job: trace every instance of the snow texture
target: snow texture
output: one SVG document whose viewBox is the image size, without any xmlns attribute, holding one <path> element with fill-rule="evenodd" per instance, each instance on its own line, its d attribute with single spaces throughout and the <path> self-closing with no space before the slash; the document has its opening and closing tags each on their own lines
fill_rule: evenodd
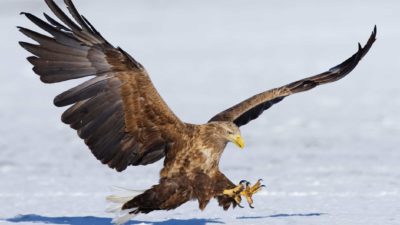
<svg viewBox="0 0 400 225">
<path fill-rule="evenodd" d="M 398 86 L 400 79 L 400 3 L 396 0 L 377 1 L 369 0 L 325 1 L 201 0 L 130 0 L 108 1 L 75 0 L 77 7 L 110 42 L 123 48 L 146 66 L 159 92 L 182 120 L 202 124 L 218 112 L 256 93 L 326 70 L 347 58 L 357 50 L 357 42 L 365 43 L 374 25 L 378 26 L 378 40 L 369 53 L 349 76 L 339 82 L 288 98 L 264 113 L 261 117 L 241 129 L 248 146 L 242 151 L 229 144 L 221 161 L 221 170 L 235 182 L 245 179 L 252 181 L 263 178 L 268 187 L 255 197 L 255 209 L 245 208 L 224 212 L 213 200 L 203 213 L 198 208 L 197 202 L 190 202 L 173 211 L 138 216 L 128 224 L 155 225 L 267 224 L 272 225 L 290 224 L 307 225 L 319 224 L 362 225 L 400 224 L 400 90 Z M 74 225 L 109 224 L 113 215 L 106 213 L 106 196 L 112 193 L 111 185 L 137 189 L 145 189 L 156 183 L 162 162 L 144 167 L 132 167 L 123 173 L 117 173 L 98 162 L 71 128 L 59 122 L 63 110 L 52 105 L 52 98 L 78 81 L 47 85 L 41 83 L 25 59 L 29 54 L 16 43 L 20 40 L 29 40 L 17 31 L 16 25 L 34 28 L 19 12 L 28 11 L 37 15 L 49 11 L 42 0 L 0 0 L 1 45 L 0 123 L 0 224 L 70 224 Z"/>
</svg>

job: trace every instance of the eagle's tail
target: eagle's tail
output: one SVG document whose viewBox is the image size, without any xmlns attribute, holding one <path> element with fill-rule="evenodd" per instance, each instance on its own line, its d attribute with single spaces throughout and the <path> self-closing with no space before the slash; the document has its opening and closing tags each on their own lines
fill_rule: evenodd
<svg viewBox="0 0 400 225">
<path fill-rule="evenodd" d="M 127 222 L 131 219 L 138 214 L 136 209 L 134 209 L 124 210 L 123 207 L 125 204 L 137 196 L 143 193 L 143 191 L 132 190 L 118 187 L 113 187 L 120 192 L 120 193 L 112 195 L 106 197 L 106 200 L 113 204 L 108 207 L 106 211 L 110 213 L 115 213 L 116 215 L 112 222 L 113 223 L 117 225 L 119 225 L 123 224 Z"/>
<path fill-rule="evenodd" d="M 186 202 L 192 199 L 193 191 L 192 187 L 190 186 L 186 177 L 182 176 L 177 178 L 165 178 L 161 179 L 159 184 L 153 186 L 144 192 L 121 189 L 128 194 L 122 195 L 114 195 L 107 197 L 107 200 L 117 205 L 108 209 L 109 212 L 114 212 L 118 214 L 113 221 L 113 223 L 119 225 L 125 223 L 135 216 L 140 213 L 146 214 L 156 210 L 169 210 L 174 209 Z"/>
</svg>

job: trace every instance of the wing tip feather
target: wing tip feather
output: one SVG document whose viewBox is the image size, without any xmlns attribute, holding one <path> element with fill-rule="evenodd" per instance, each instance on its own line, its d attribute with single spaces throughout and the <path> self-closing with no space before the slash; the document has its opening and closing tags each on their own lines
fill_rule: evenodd
<svg viewBox="0 0 400 225">
<path fill-rule="evenodd" d="M 35 66 L 35 60 L 36 60 L 39 58 L 35 56 L 30 56 L 26 58 L 28 62 Z"/>
<path fill-rule="evenodd" d="M 363 47 L 359 41 L 358 44 L 358 51 L 349 58 L 338 65 L 331 68 L 326 72 L 294 82 L 282 87 L 290 87 L 291 94 L 309 90 L 319 85 L 332 82 L 338 80 L 342 78 L 348 74 L 356 67 L 359 62 L 368 52 L 376 39 L 377 31 L 377 26 L 375 25 L 371 34 L 368 40 Z M 228 109 L 218 114 L 208 121 L 208 122 L 221 120 L 228 121 L 233 121 L 239 126 L 246 124 L 251 120 L 258 117 L 260 113 L 258 109 L 264 110 L 270 107 L 263 107 L 262 104 L 254 106 L 249 110 L 246 111 L 240 110 L 240 104 L 245 104 L 246 101 L 253 100 L 257 96 L 253 96 L 253 97 L 240 103 L 235 106 Z M 240 115 L 232 116 L 232 114 L 236 109 L 241 113 Z M 281 96 L 279 101 L 273 102 L 273 100 L 268 100 L 275 104 L 281 100 L 286 96 Z M 254 115 L 250 114 L 254 112 Z M 233 117 L 233 119 L 228 117 Z"/>
<path fill-rule="evenodd" d="M 30 50 L 30 48 L 34 46 L 35 45 L 24 41 L 19 41 L 18 43 L 21 47 L 30 52 L 33 54 Z"/>
</svg>

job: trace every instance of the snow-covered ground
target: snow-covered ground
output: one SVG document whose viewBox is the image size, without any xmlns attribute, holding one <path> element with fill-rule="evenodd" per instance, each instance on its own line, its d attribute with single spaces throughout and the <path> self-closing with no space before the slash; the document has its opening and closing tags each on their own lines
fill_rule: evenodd
<svg viewBox="0 0 400 225">
<path fill-rule="evenodd" d="M 109 41 L 124 48 L 147 67 L 157 88 L 173 110 L 186 122 L 203 123 L 216 113 L 258 92 L 324 71 L 345 59 L 356 51 L 357 42 L 365 43 L 374 25 L 378 25 L 378 40 L 369 53 L 352 74 L 339 82 L 288 98 L 242 129 L 248 147 L 242 152 L 229 144 L 221 161 L 221 169 L 234 181 L 264 178 L 267 188 L 255 197 L 255 209 L 248 208 L 222 211 L 213 200 L 204 212 L 199 211 L 196 202 L 188 203 L 173 211 L 137 216 L 131 224 L 178 225 L 239 224 L 319 224 L 362 225 L 400 224 L 400 57 L 400 4 L 398 0 L 376 1 L 323 1 L 201 0 L 158 0 L 76 1 L 76 5 Z M 28 11 L 38 15 L 44 11 L 49 12 L 42 0 L 0 0 L 1 53 L 0 118 L 0 224 L 109 224 L 112 216 L 104 212 L 106 205 L 104 197 L 112 192 L 111 185 L 143 189 L 157 182 L 161 162 L 145 167 L 130 168 L 123 173 L 117 173 L 100 164 L 71 129 L 59 121 L 63 110 L 52 106 L 52 98 L 77 82 L 49 85 L 40 83 L 25 58 L 28 54 L 16 42 L 26 39 L 16 29 L 17 25 L 33 27 L 19 12 Z"/>
</svg>

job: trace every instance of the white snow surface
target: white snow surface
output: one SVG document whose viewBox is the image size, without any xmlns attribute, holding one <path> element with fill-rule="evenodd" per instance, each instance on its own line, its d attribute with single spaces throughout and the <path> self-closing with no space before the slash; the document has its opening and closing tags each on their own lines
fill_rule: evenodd
<svg viewBox="0 0 400 225">
<path fill-rule="evenodd" d="M 125 49 L 146 67 L 160 93 L 169 105 L 184 122 L 203 123 L 217 113 L 255 94 L 328 69 L 349 57 L 357 50 L 357 42 L 365 43 L 376 23 L 378 29 L 377 42 L 355 70 L 347 77 L 335 83 L 319 87 L 309 92 L 289 97 L 265 112 L 260 118 L 241 128 L 247 147 L 242 152 L 230 144 L 226 149 L 220 163 L 221 170 L 235 182 L 245 179 L 255 182 L 259 178 L 263 178 L 267 188 L 254 197 L 255 209 L 246 208 L 224 211 L 213 200 L 204 211 L 199 211 L 197 202 L 190 202 L 172 211 L 165 211 L 136 216 L 129 224 L 153 225 L 265 224 L 274 225 L 286 224 L 363 225 L 400 224 L 400 53 L 400 2 L 396 0 L 379 1 L 367 0 L 330 1 L 196 0 L 147 0 L 91 1 L 75 0 L 77 7 L 110 42 Z M 50 12 L 42 0 L 1 0 L 0 5 L 1 49 L 0 117 L 0 224 L 109 224 L 113 215 L 105 212 L 107 205 L 104 197 L 112 193 L 112 185 L 141 190 L 157 183 L 162 161 L 146 167 L 131 167 L 122 173 L 117 173 L 97 161 L 72 129 L 59 121 L 63 110 L 52 105 L 53 97 L 80 81 L 50 85 L 42 84 L 25 59 L 29 54 L 16 43 L 29 40 L 18 32 L 16 26 L 36 27 L 18 13 L 24 10 L 39 15 L 43 12 Z"/>
</svg>

